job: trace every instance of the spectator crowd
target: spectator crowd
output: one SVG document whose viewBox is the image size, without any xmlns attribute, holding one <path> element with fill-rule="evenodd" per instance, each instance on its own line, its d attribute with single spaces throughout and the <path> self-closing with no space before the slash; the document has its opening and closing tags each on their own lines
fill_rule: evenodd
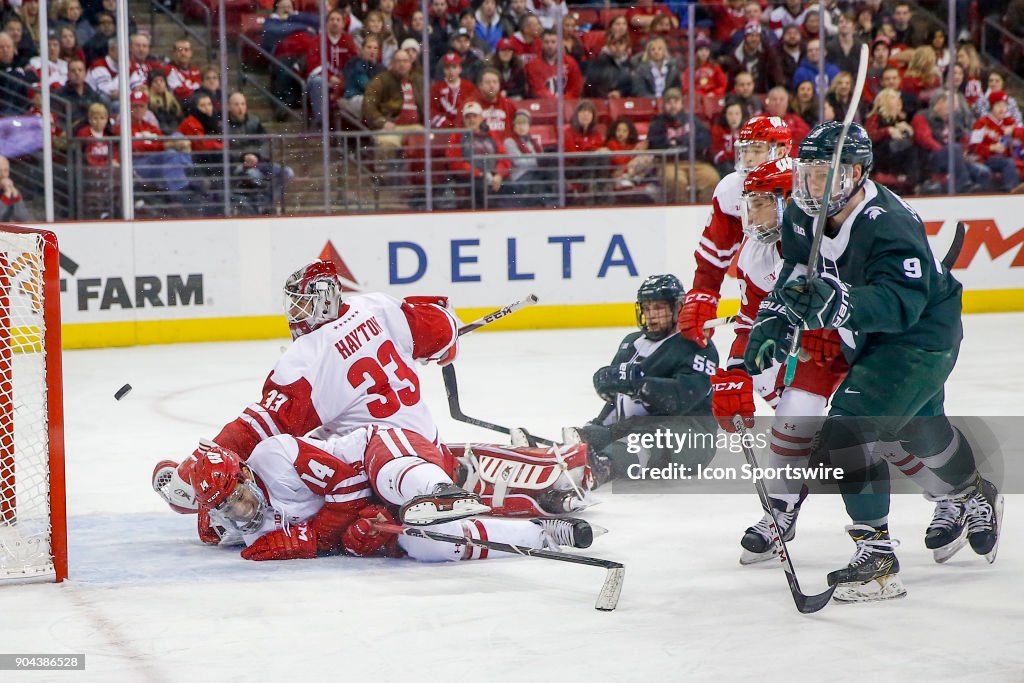
<svg viewBox="0 0 1024 683">
<path fill-rule="evenodd" d="M 804 1 L 727 0 L 695 3 L 691 28 L 687 2 L 642 0 L 621 9 L 546 0 L 429 0 L 426 15 L 413 0 L 328 0 L 322 54 L 318 6 L 308 0 L 277 0 L 250 30 L 271 60 L 269 90 L 285 106 L 309 105 L 310 126 L 375 131 L 373 164 L 383 172 L 422 145 L 423 126 L 445 130 L 438 164 L 499 206 L 546 205 L 556 178 L 543 152 L 564 151 L 565 182 L 571 194 L 597 179 L 624 193 L 658 183 L 671 189 L 672 198 L 708 201 L 720 177 L 732 170 L 732 142 L 747 119 L 762 112 L 786 120 L 797 144 L 820 121 L 842 118 L 848 112 L 861 45 L 869 45 L 871 59 L 866 90 L 857 113 L 875 144 L 875 178 L 906 194 L 943 192 L 951 160 L 959 193 L 1024 191 L 1024 121 L 1003 75 L 1020 66 L 1015 44 L 993 41 L 1005 68 L 986 69 L 977 48 L 978 23 L 965 13 L 962 33 L 953 40 L 915 5 L 903 0 L 822 0 L 824 7 Z M 49 68 L 51 93 L 67 103 L 70 126 L 57 134 L 78 142 L 88 174 L 84 181 L 98 188 L 116 182 L 116 143 L 122 122 L 131 127 L 137 182 L 173 193 L 198 192 L 223 205 L 223 168 L 233 175 L 230 203 L 259 214 L 291 175 L 269 158 L 266 142 L 244 137 L 267 133 L 240 91 L 230 93 L 228 112 L 221 111 L 220 68 L 196 63 L 193 42 L 182 36 L 166 57 L 152 54 L 150 38 L 130 24 L 129 56 L 119 56 L 114 0 L 55 0 L 49 7 Z M 0 116 L 39 116 L 39 0 L 0 0 Z M 1024 0 L 985 4 L 1012 31 L 1024 18 Z M 120 79 L 129 79 L 131 112 L 117 112 Z M 229 135 L 230 159 L 224 160 L 223 136 Z"/>
</svg>

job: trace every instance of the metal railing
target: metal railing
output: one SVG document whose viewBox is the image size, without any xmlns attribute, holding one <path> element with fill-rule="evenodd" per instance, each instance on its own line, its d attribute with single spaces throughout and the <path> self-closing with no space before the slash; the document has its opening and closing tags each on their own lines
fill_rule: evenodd
<svg viewBox="0 0 1024 683">
<path fill-rule="evenodd" d="M 177 26 L 185 34 L 202 46 L 206 55 L 206 62 L 211 62 L 215 35 L 214 35 L 211 9 L 202 3 L 196 3 L 204 15 L 202 24 L 205 29 L 205 38 L 196 30 L 184 22 L 182 18 L 168 9 L 160 0 L 150 0 L 149 7 L 149 26 L 151 39 L 155 36 L 156 16 L 159 14 Z"/>
<path fill-rule="evenodd" d="M 1024 37 L 1013 34 L 995 17 L 986 17 L 983 22 L 981 34 L 981 54 L 988 54 L 988 39 L 989 31 L 999 34 L 1003 42 L 1007 41 L 1015 45 L 1017 53 L 1016 58 L 1017 64 L 1009 64 L 1004 61 L 1006 56 L 1002 49 L 997 53 L 990 55 L 1000 60 L 1008 73 L 1009 78 L 1016 82 L 1018 87 L 1024 86 L 1024 80 L 1017 74 L 1021 61 L 1024 61 Z"/>
<path fill-rule="evenodd" d="M 274 107 L 278 113 L 282 113 L 295 120 L 305 124 L 309 120 L 310 112 L 305 80 L 295 73 L 291 67 L 268 52 L 262 46 L 243 34 L 238 34 L 238 41 L 239 63 L 241 67 L 238 77 L 240 89 L 247 83 L 262 94 Z M 267 61 L 270 65 L 278 68 L 280 75 L 296 82 L 300 91 L 301 107 L 301 114 L 290 107 L 267 87 L 258 80 L 249 75 L 247 66 L 243 57 L 243 51 L 247 48 L 254 51 Z"/>
</svg>

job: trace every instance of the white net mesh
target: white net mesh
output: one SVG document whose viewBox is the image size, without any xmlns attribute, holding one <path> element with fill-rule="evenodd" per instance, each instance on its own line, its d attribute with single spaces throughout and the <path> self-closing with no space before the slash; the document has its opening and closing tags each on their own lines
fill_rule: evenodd
<svg viewBox="0 0 1024 683">
<path fill-rule="evenodd" d="M 49 444 L 47 406 L 46 360 L 43 346 L 46 330 L 43 313 L 43 240 L 41 235 L 7 232 L 0 228 L 0 579 L 33 578 L 55 573 L 51 546 Z"/>
</svg>

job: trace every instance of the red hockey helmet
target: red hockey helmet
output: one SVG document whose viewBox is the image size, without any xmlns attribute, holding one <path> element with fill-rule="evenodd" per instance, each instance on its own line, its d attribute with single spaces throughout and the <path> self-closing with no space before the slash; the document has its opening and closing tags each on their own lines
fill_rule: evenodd
<svg viewBox="0 0 1024 683">
<path fill-rule="evenodd" d="M 193 488 L 200 507 L 209 511 L 212 520 L 233 526 L 244 532 L 260 527 L 267 504 L 266 498 L 254 479 L 251 472 L 234 452 L 218 446 L 205 451 L 198 457 L 191 476 Z"/>
<path fill-rule="evenodd" d="M 769 244 L 776 242 L 780 237 L 780 230 L 786 202 L 792 192 L 793 182 L 793 160 L 787 156 L 776 160 L 764 163 L 748 173 L 744 180 L 741 204 L 741 215 L 744 231 L 750 238 L 762 243 Z"/>
<path fill-rule="evenodd" d="M 792 142 L 792 135 L 786 122 L 778 116 L 759 115 L 753 117 L 740 129 L 735 146 L 735 170 L 744 174 L 763 163 L 784 157 L 789 155 Z"/>
<path fill-rule="evenodd" d="M 293 340 L 337 319 L 341 308 L 341 283 L 333 262 L 317 260 L 299 269 L 289 276 L 284 286 L 286 314 Z"/>
</svg>

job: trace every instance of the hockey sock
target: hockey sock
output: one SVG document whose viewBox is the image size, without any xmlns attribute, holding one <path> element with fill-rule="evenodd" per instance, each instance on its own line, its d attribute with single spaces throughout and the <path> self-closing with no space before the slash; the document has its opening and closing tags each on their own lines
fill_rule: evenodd
<svg viewBox="0 0 1024 683">
<path fill-rule="evenodd" d="M 923 490 L 933 495 L 949 494 L 961 490 L 976 478 L 977 472 L 974 454 L 969 442 L 962 433 L 951 425 L 945 417 L 916 418 L 900 436 L 905 436 L 905 441 L 897 445 L 901 450 L 887 451 L 902 454 L 901 460 L 907 464 L 895 463 L 904 473 L 921 486 Z"/>
<path fill-rule="evenodd" d="M 543 529 L 538 525 L 526 520 L 500 519 L 493 518 L 481 519 L 472 518 L 463 520 L 428 526 L 423 529 L 440 533 L 538 548 L 543 547 Z M 504 556 L 506 554 L 479 547 L 456 545 L 410 536 L 399 536 L 398 543 L 413 559 L 425 562 L 454 561 Z"/>
<path fill-rule="evenodd" d="M 374 482 L 374 490 L 381 498 L 395 505 L 402 505 L 416 496 L 429 494 L 436 485 L 442 483 L 451 484 L 452 480 L 440 467 L 417 456 L 406 456 L 391 460 L 380 467 Z"/>
<path fill-rule="evenodd" d="M 787 416 L 778 416 L 772 425 L 769 455 L 767 459 L 767 468 L 780 469 L 790 466 L 794 468 L 805 468 L 809 466 L 813 439 L 822 423 L 822 419 L 818 417 L 811 418 Z M 773 498 L 785 501 L 791 505 L 795 505 L 799 501 L 803 480 L 792 477 L 780 476 L 766 481 L 767 492 Z"/>
</svg>

